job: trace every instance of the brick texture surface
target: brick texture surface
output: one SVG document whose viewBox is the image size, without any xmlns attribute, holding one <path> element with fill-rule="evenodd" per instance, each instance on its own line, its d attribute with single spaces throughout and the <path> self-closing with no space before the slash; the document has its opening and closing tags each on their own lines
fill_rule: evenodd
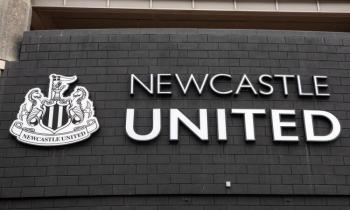
<svg viewBox="0 0 350 210">
<path fill-rule="evenodd" d="M 277 195 L 276 203 L 284 201 L 283 196 L 318 196 L 314 200 L 348 206 L 346 199 L 322 199 L 328 196 L 350 195 L 350 41 L 349 34 L 344 33 L 237 30 L 184 30 L 122 29 L 118 30 L 79 30 L 26 32 L 22 43 L 20 61 L 8 64 L 5 73 L 0 79 L 0 197 L 9 199 L 35 197 L 94 196 L 122 196 L 141 195 L 222 195 L 216 198 L 228 202 L 224 195 Z M 80 78 L 77 84 L 85 86 L 90 92 L 101 127 L 89 140 L 72 145 L 52 148 L 34 147 L 17 142 L 7 131 L 15 117 L 26 93 L 30 88 L 38 87 L 47 93 L 48 77 L 51 73 L 66 75 L 76 75 Z M 290 97 L 283 97 L 281 83 L 274 83 L 275 93 L 269 97 L 254 96 L 244 92 L 238 97 L 220 97 L 207 90 L 201 97 L 192 90 L 184 97 L 175 85 L 172 89 L 174 93 L 171 97 L 150 96 L 139 88 L 134 96 L 129 95 L 129 76 L 131 72 L 145 78 L 151 73 L 177 73 L 185 77 L 192 73 L 198 75 L 224 73 L 233 75 L 232 85 L 236 85 L 242 73 L 247 73 L 255 85 L 259 74 L 298 74 L 305 78 L 303 82 L 311 86 L 311 75 L 328 75 L 330 98 L 297 97 L 295 82 L 290 84 Z M 228 116 L 229 140 L 225 143 L 218 143 L 216 134 L 215 108 L 261 108 L 296 109 L 297 130 L 291 132 L 299 135 L 301 139 L 298 143 L 273 143 L 269 115 L 256 119 L 256 143 L 245 143 L 243 122 L 240 117 Z M 306 143 L 300 109 L 317 109 L 330 111 L 339 118 L 342 125 L 342 134 L 337 140 L 329 143 Z M 198 108 L 208 108 L 210 120 L 210 137 L 208 143 L 203 143 L 182 126 L 178 143 L 169 143 L 169 108 L 179 108 L 196 122 Z M 149 132 L 151 119 L 151 108 L 161 108 L 163 117 L 162 132 L 158 138 L 148 143 L 138 143 L 126 137 L 125 128 L 125 118 L 126 108 L 137 108 L 137 131 Z M 270 202 L 251 197 L 241 200 L 232 198 L 231 202 Z M 210 206 L 218 202 L 215 197 L 199 197 Z M 175 201 L 170 197 L 163 197 L 156 202 L 164 202 L 164 206 Z M 320 120 L 316 127 L 322 131 L 328 126 Z M 50 205 L 51 200 L 40 201 L 37 205 Z M 231 188 L 225 188 L 225 181 L 231 181 Z M 33 205 L 24 201 L 19 202 L 25 206 Z M 200 205 L 190 209 L 206 209 Z"/>
<path fill-rule="evenodd" d="M 335 197 L 319 196 L 246 196 L 210 196 L 212 195 L 202 196 L 189 195 L 173 196 L 166 195 L 164 196 L 116 196 L 94 197 L 89 199 L 85 197 L 63 198 L 49 198 L 15 199 L 1 200 L 0 203 L 3 208 L 14 210 L 23 210 L 27 209 L 44 210 L 91 210 L 99 209 L 104 210 L 110 210 L 114 209 L 123 210 L 161 210 L 165 209 L 174 210 L 182 209 L 195 210 L 210 210 L 214 209 L 223 210 L 237 209 L 248 210 L 287 210 L 291 209 L 296 210 L 343 210 L 350 209 L 349 198 L 342 196 Z"/>
</svg>

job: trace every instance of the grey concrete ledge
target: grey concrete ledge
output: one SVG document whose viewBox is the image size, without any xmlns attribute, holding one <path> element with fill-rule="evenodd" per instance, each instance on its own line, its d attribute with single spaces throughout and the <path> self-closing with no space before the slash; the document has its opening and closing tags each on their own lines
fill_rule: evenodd
<svg viewBox="0 0 350 210">
<path fill-rule="evenodd" d="M 125 34 L 217 34 L 219 31 L 221 35 L 224 34 L 248 35 L 277 36 L 289 35 L 296 36 L 312 36 L 316 37 L 325 36 L 329 37 L 330 36 L 346 38 L 350 38 L 350 33 L 344 32 L 334 32 L 302 31 L 280 30 L 268 30 L 246 29 L 197 29 L 175 28 L 143 28 L 137 29 L 132 28 L 128 29 L 80 29 L 58 30 L 41 30 L 24 32 L 26 36 L 62 36 L 87 35 L 102 35 Z"/>
</svg>

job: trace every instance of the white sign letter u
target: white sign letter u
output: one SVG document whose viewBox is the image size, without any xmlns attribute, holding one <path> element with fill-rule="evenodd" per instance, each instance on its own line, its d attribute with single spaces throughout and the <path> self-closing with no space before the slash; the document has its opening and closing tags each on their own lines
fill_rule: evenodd
<svg viewBox="0 0 350 210">
<path fill-rule="evenodd" d="M 139 141 L 149 141 L 154 139 L 160 134 L 161 128 L 161 110 L 159 109 L 153 109 L 153 124 L 151 132 L 149 134 L 141 135 L 136 133 L 134 128 L 135 116 L 135 110 L 133 109 L 127 109 L 126 118 L 126 132 L 129 137 L 134 140 Z"/>
</svg>

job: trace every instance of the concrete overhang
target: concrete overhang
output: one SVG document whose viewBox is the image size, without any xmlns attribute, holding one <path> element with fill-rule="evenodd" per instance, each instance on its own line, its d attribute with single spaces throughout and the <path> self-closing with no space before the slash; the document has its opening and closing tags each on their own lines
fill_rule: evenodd
<svg viewBox="0 0 350 210">
<path fill-rule="evenodd" d="M 140 9 L 173 10 L 193 10 L 216 11 L 237 11 L 286 12 L 303 12 L 346 13 L 350 13 L 350 1 L 340 0 L 260 0 L 183 0 L 32 0 L 33 7 L 53 7 L 88 8 L 103 8 L 126 9 Z"/>
<path fill-rule="evenodd" d="M 350 31 L 350 1 L 312 0 L 299 0 L 295 1 L 287 0 L 220 0 L 216 1 L 206 0 L 32 0 L 33 6 L 33 10 L 32 29 L 70 29 L 93 28 L 210 28 L 271 29 L 294 30 L 329 31 Z"/>
</svg>

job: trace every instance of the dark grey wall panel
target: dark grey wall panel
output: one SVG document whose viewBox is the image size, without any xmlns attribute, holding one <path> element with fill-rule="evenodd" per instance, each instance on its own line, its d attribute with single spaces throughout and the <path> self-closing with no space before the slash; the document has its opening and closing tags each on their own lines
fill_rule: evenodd
<svg viewBox="0 0 350 210">
<path fill-rule="evenodd" d="M 349 209 L 349 198 L 342 196 L 335 197 L 321 196 L 222 196 L 218 195 L 214 196 L 211 195 L 203 196 L 188 195 L 174 196 L 165 195 L 156 197 L 143 195 L 145 196 L 116 196 L 94 197 L 48 198 L 20 199 L 15 199 L 1 200 L 0 203 L 3 208 L 15 210 L 34 209 L 38 210 L 61 209 L 67 210 L 76 209 L 82 210 L 89 209 L 93 210 L 96 209 L 141 210 L 148 209 L 152 210 L 165 209 L 175 210 L 179 209 L 200 210 L 222 209 L 227 210 L 231 209 L 258 210 L 264 209 L 268 210 L 272 209 L 277 210 L 282 209 L 286 209 L 305 210 L 303 209 L 314 210 L 322 209 L 333 210 L 335 209 L 340 210 Z"/>
<path fill-rule="evenodd" d="M 26 33 L 22 44 L 20 61 L 10 64 L 0 82 L 0 176 L 1 198 L 68 196 L 185 194 L 209 194 L 294 195 L 350 195 L 350 140 L 349 135 L 350 123 L 350 39 L 347 33 L 317 33 L 277 31 L 215 30 L 126 30 L 39 31 Z M 76 74 L 79 78 L 78 84 L 87 87 L 96 106 L 96 115 L 102 128 L 87 141 L 63 147 L 45 148 L 31 146 L 18 143 L 7 131 L 15 118 L 26 92 L 31 88 L 38 86 L 46 93 L 49 73 L 68 75 Z M 232 83 L 236 84 L 241 74 L 247 73 L 255 83 L 258 75 L 263 73 L 274 74 L 301 74 L 307 84 L 311 84 L 310 75 L 328 75 L 330 98 L 301 98 L 296 95 L 296 85 L 290 85 L 291 96 L 283 97 L 280 83 L 275 83 L 276 91 L 272 97 L 255 97 L 248 93 L 243 93 L 237 97 L 219 97 L 207 90 L 201 97 L 191 91 L 189 96 L 182 96 L 177 88 L 173 88 L 175 94 L 171 97 L 150 96 L 139 90 L 133 98 L 128 93 L 128 78 L 131 73 L 146 76 L 150 73 L 178 73 L 186 76 L 190 73 L 203 74 L 227 73 L 235 76 Z M 224 144 L 216 142 L 215 108 L 262 108 L 297 109 L 297 133 L 301 138 L 300 143 L 272 143 L 270 117 L 257 118 L 256 143 L 245 143 L 242 118 L 228 116 L 229 140 Z M 318 109 L 330 111 L 338 117 L 343 127 L 342 134 L 336 141 L 329 143 L 306 143 L 300 109 Z M 201 142 L 185 129 L 181 128 L 179 143 L 169 143 L 169 132 L 167 118 L 169 108 L 179 108 L 195 120 L 197 108 L 208 108 L 210 118 L 210 139 L 208 143 Z M 160 137 L 149 143 L 143 144 L 133 141 L 125 136 L 125 111 L 127 107 L 145 111 L 136 123 L 139 130 L 148 131 L 151 120 L 150 109 L 156 107 L 163 108 L 163 129 Z M 230 189 L 225 188 L 225 181 L 231 181 L 232 185 Z M 322 130 L 326 125 L 319 121 L 317 127 Z"/>
</svg>

